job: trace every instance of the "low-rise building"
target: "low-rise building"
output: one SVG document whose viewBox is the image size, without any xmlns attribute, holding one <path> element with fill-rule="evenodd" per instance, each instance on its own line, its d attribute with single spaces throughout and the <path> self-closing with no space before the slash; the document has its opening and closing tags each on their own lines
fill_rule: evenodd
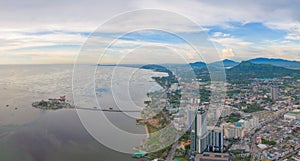
<svg viewBox="0 0 300 161">
<path fill-rule="evenodd" d="M 284 115 L 284 119 L 289 120 L 300 120 L 300 113 L 298 112 L 289 112 L 285 114 Z"/>
<path fill-rule="evenodd" d="M 245 134 L 245 131 L 244 126 L 243 128 L 241 124 L 232 125 L 234 124 L 225 124 L 224 127 L 224 134 L 225 138 L 229 139 L 234 138 L 243 138 Z"/>
<path fill-rule="evenodd" d="M 231 161 L 230 155 L 227 153 L 215 153 L 209 152 L 205 152 L 202 154 L 197 154 L 195 158 L 195 161 Z"/>
</svg>

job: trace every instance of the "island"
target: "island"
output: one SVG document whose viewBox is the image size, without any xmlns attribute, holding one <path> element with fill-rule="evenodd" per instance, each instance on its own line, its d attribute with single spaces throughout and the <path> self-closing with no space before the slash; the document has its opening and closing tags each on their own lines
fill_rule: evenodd
<svg viewBox="0 0 300 161">
<path fill-rule="evenodd" d="M 35 102 L 32 103 L 32 105 L 33 107 L 45 110 L 54 110 L 68 108 L 68 109 L 73 108 L 75 108 L 75 106 L 70 104 L 66 99 L 66 96 L 60 96 L 60 98 L 50 98 L 47 100 L 42 99 L 42 100 Z"/>
</svg>

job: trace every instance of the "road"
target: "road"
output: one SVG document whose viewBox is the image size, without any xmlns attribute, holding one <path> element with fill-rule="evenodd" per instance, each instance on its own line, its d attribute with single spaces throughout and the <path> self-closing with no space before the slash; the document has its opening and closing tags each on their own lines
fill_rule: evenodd
<svg viewBox="0 0 300 161">
<path fill-rule="evenodd" d="M 178 142 L 176 141 L 172 146 L 170 151 L 166 159 L 168 161 L 172 161 L 174 157 L 176 151 L 177 145 L 178 147 Z"/>
<path fill-rule="evenodd" d="M 255 161 L 255 158 L 260 156 L 258 156 L 258 152 L 259 152 L 255 143 L 256 141 L 256 137 L 259 131 L 258 129 L 258 131 L 254 133 L 251 139 L 252 143 L 251 145 L 252 159 L 250 160 Z"/>
<path fill-rule="evenodd" d="M 288 158 L 292 156 L 297 154 L 299 151 L 299 149 L 295 150 L 295 152 L 293 152 L 284 157 L 279 159 L 279 161 L 283 161 L 283 160 Z"/>
</svg>

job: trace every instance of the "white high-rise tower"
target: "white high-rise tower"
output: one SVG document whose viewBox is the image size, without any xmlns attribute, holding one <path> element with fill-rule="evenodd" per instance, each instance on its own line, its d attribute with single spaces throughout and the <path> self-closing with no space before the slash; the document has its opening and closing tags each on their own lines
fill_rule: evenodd
<svg viewBox="0 0 300 161">
<path fill-rule="evenodd" d="M 197 151 L 198 153 L 202 153 L 207 150 L 208 146 L 208 134 L 209 134 L 207 129 L 206 114 L 207 114 L 206 110 L 201 107 L 200 107 L 197 112 L 196 117 L 196 123 L 197 141 Z"/>
</svg>

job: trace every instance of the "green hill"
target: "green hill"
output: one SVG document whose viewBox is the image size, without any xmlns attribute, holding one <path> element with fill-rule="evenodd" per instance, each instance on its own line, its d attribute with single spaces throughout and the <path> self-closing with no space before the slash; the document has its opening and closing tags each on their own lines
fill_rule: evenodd
<svg viewBox="0 0 300 161">
<path fill-rule="evenodd" d="M 229 80 L 234 80 L 256 78 L 277 78 L 286 76 L 299 77 L 300 75 L 300 70 L 289 69 L 282 67 L 275 66 L 268 64 L 255 64 L 248 61 L 243 61 L 238 65 L 230 69 L 226 70 L 227 78 Z"/>
</svg>

